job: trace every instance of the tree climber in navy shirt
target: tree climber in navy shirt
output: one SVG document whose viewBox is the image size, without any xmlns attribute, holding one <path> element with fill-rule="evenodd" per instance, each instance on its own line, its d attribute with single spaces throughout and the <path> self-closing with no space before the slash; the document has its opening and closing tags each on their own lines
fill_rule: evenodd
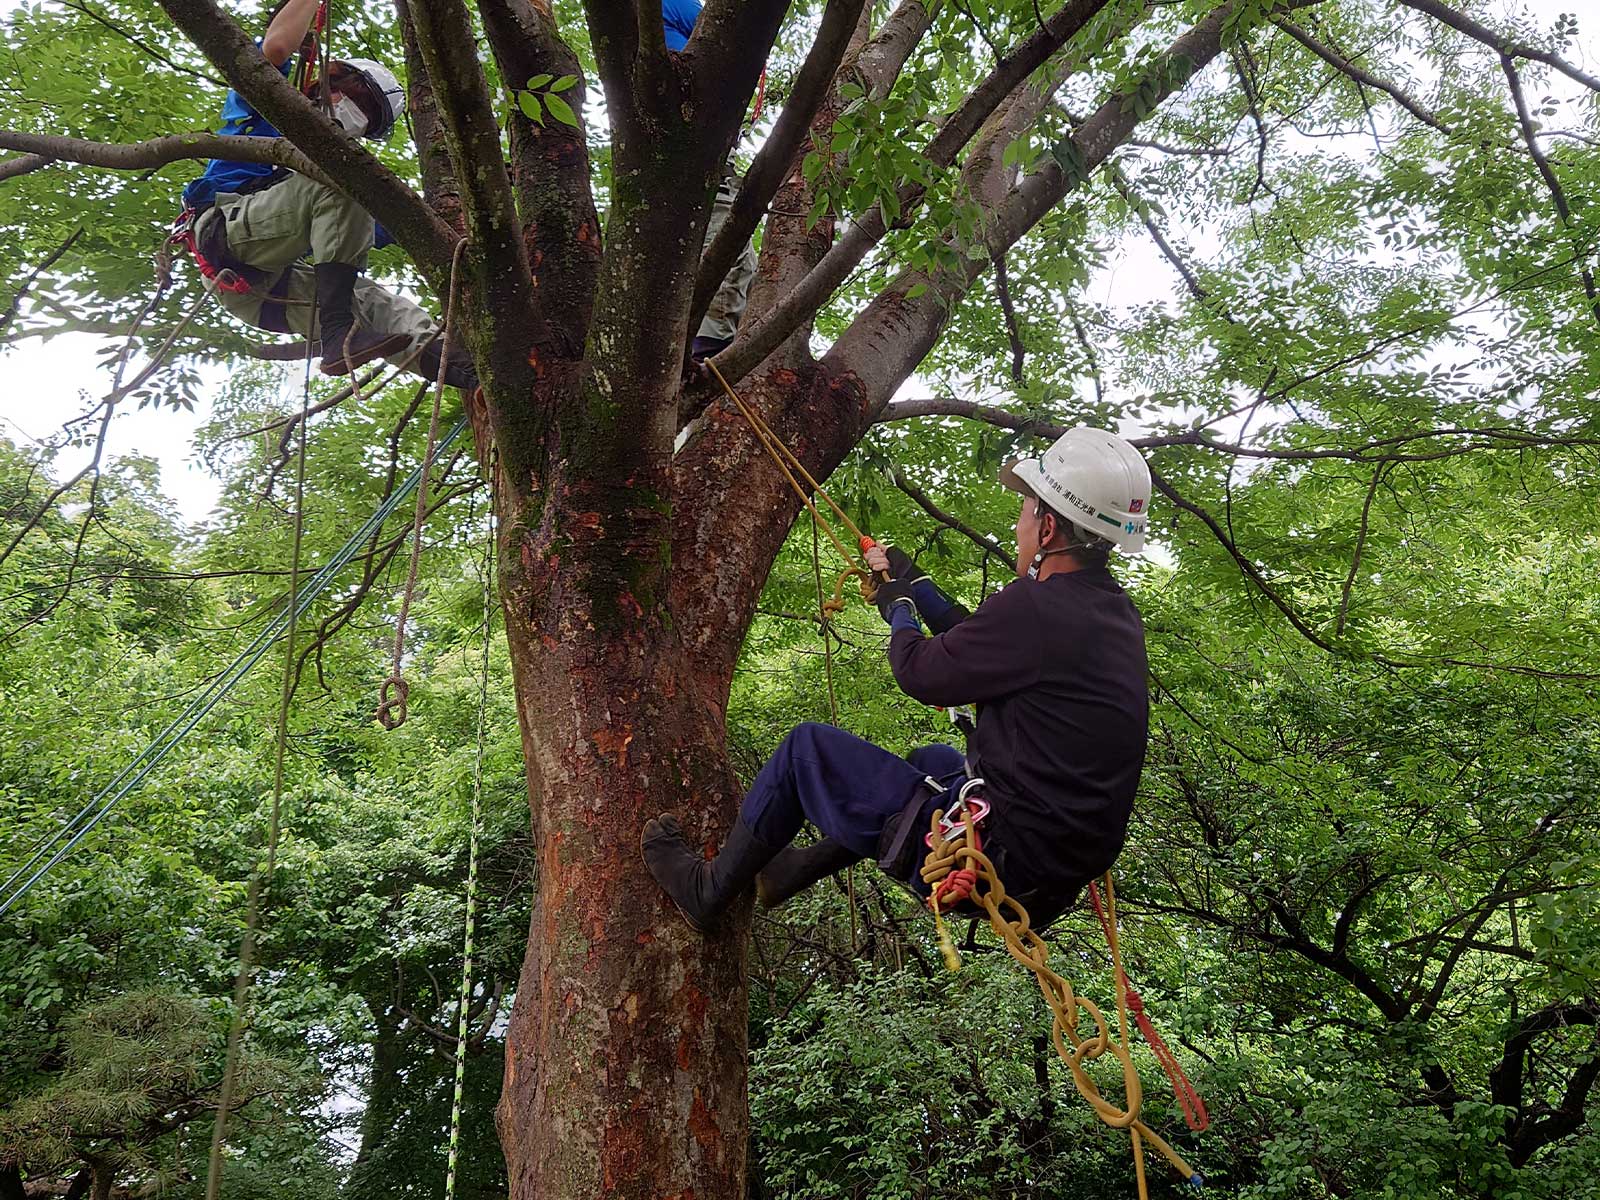
<svg viewBox="0 0 1600 1200">
<path fill-rule="evenodd" d="M 975 703 L 979 710 L 966 757 L 949 745 L 925 746 L 904 759 L 831 725 L 804 724 L 792 731 L 757 775 L 723 850 L 709 862 L 687 844 L 675 817 L 665 813 L 645 824 L 641 844 L 648 868 L 694 928 L 707 932 L 735 897 L 755 880 L 762 903 L 772 906 L 859 859 L 874 857 L 885 872 L 927 895 L 918 872 L 933 810 L 948 809 L 967 778 L 981 778 L 991 809 L 983 825 L 984 845 L 1006 886 L 1041 926 L 1068 908 L 1084 884 L 1109 868 L 1122 847 L 1145 753 L 1148 719 L 1147 667 L 1142 623 L 1134 605 L 1106 567 L 1111 548 L 1135 555 L 1143 549 L 1151 475 L 1135 447 L 1111 433 L 1082 426 L 1065 433 L 1042 457 L 1009 464 L 1000 482 L 1023 497 L 1015 526 L 1019 577 L 967 614 L 895 549 L 868 551 L 868 565 L 893 577 L 878 586 L 876 602 L 892 630 L 888 656 L 898 685 L 913 699 L 942 707 Z M 789 845 L 807 819 L 823 833 L 822 840 L 803 849 Z M 935 633 L 924 638 L 918 614 Z"/>
<path fill-rule="evenodd" d="M 362 272 L 380 230 L 357 202 L 333 188 L 302 175 L 263 164 L 211 160 L 202 176 L 185 188 L 183 199 L 199 254 L 207 264 L 227 268 L 250 285 L 247 291 L 218 290 L 223 306 L 251 325 L 273 332 L 294 332 L 321 342 L 322 372 L 342 376 L 377 357 L 409 363 L 419 375 L 437 378 L 442 340 L 435 322 L 421 307 L 367 279 Z M 405 93 L 397 78 L 382 64 L 364 59 L 333 60 L 327 69 L 332 119 L 353 136 L 386 139 L 404 111 Z M 260 44 L 262 55 L 288 77 L 292 56 L 304 45 L 320 0 L 287 0 L 270 22 Z M 229 92 L 223 110 L 222 134 L 277 138 L 279 132 L 234 90 Z M 452 351 L 445 382 L 469 390 L 478 384 L 468 356 Z M 321 90 L 321 80 L 309 79 L 305 90 L 315 97 Z"/>
</svg>

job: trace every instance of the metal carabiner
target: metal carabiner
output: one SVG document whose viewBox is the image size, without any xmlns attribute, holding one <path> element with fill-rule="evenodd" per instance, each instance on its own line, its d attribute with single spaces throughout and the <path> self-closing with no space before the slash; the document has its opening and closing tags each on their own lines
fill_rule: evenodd
<svg viewBox="0 0 1600 1200">
<path fill-rule="evenodd" d="M 948 842 L 958 839 L 965 832 L 964 814 L 970 807 L 974 826 L 981 824 L 991 810 L 991 804 L 978 793 L 986 786 L 983 778 L 972 778 L 962 785 L 951 808 L 943 814 L 940 820 L 941 841 Z M 925 845 L 932 849 L 933 837 L 931 831 L 924 836 Z"/>
</svg>

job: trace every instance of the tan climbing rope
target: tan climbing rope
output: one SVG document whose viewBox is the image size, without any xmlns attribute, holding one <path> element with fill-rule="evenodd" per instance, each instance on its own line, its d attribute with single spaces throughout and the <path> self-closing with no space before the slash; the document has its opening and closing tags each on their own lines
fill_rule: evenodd
<svg viewBox="0 0 1600 1200">
<path fill-rule="evenodd" d="M 842 590 L 846 579 L 856 578 L 863 598 L 871 601 L 877 589 L 869 568 L 854 566 L 862 552 L 876 544 L 872 539 L 864 534 L 757 412 L 738 395 L 711 361 L 706 360 L 703 364 L 720 384 L 736 409 L 744 418 L 797 496 L 849 566 L 837 577 L 832 598 L 821 605 L 825 618 L 845 608 Z M 859 552 L 852 553 L 812 499 L 813 494 L 820 497 L 856 539 Z M 804 480 L 810 491 L 801 486 L 800 479 Z"/>
<path fill-rule="evenodd" d="M 407 624 L 418 578 L 422 544 L 422 535 L 428 496 L 428 477 L 426 465 L 431 462 L 435 453 L 458 285 L 459 265 L 467 241 L 463 238 L 457 243 L 453 257 L 445 307 L 441 346 L 424 458 L 424 471 L 417 488 L 407 577 L 397 621 L 390 674 L 382 683 L 375 718 L 386 730 L 393 731 L 403 725 L 408 716 L 409 685 L 402 674 Z"/>
</svg>

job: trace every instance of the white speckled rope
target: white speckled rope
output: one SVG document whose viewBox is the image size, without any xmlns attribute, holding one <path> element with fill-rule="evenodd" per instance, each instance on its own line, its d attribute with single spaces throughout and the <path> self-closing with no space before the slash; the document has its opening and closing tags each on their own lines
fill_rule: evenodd
<svg viewBox="0 0 1600 1200">
<path fill-rule="evenodd" d="M 459 1155 L 460 1129 L 464 1098 L 464 1084 L 475 949 L 475 918 L 487 701 L 495 588 L 497 484 L 498 475 L 497 450 L 491 449 L 489 462 L 490 484 L 488 545 L 484 561 L 484 621 L 474 770 L 472 788 L 468 874 L 465 907 L 464 962 L 458 1005 L 454 1090 L 450 1124 L 447 1169 L 444 1192 L 445 1200 L 453 1200 Z"/>
</svg>

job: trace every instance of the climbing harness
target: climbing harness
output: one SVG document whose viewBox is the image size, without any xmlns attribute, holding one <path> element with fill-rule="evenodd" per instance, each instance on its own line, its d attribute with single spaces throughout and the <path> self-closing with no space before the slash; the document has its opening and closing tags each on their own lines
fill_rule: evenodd
<svg viewBox="0 0 1600 1200">
<path fill-rule="evenodd" d="M 488 466 L 489 475 L 488 540 L 484 558 L 484 617 L 471 806 L 462 980 L 459 993 L 454 1082 L 444 1200 L 453 1200 L 457 1173 L 469 1023 L 469 1003 L 471 998 L 475 950 L 475 918 L 485 752 L 491 640 L 493 628 L 494 591 L 497 539 L 498 449 L 491 447 Z"/>
<path fill-rule="evenodd" d="M 309 346 L 305 362 L 302 415 L 298 430 L 298 444 L 288 601 L 289 616 L 284 642 L 283 676 L 276 725 L 271 803 L 265 863 L 256 862 L 247 887 L 245 925 L 242 935 L 225 1056 L 225 1063 L 208 1162 L 205 1200 L 217 1200 L 220 1193 L 225 1139 L 236 1088 L 239 1060 L 253 981 L 259 917 L 264 893 L 271 887 L 279 844 L 289 715 L 295 684 L 295 656 L 298 621 L 297 600 L 304 526 L 305 466 L 311 390 Z"/>
<path fill-rule="evenodd" d="M 402 673 L 406 631 L 418 576 L 422 547 L 422 531 L 427 511 L 428 481 L 425 473 L 417 490 L 407 577 L 397 621 L 390 674 L 383 682 L 375 718 L 388 732 L 397 729 L 407 720 L 410 688 Z M 457 244 L 453 257 L 444 314 L 442 338 L 424 459 L 431 459 L 437 437 L 457 293 L 457 283 L 461 257 L 467 241 L 464 237 Z"/>
<path fill-rule="evenodd" d="M 1188 1182 L 1199 1188 L 1203 1177 L 1141 1119 L 1143 1086 L 1130 1051 L 1130 1012 L 1168 1076 L 1190 1129 L 1203 1132 L 1209 1120 L 1205 1107 L 1164 1041 L 1156 1033 L 1123 970 L 1112 883 L 1109 871 L 1104 877 L 1105 907 L 1094 884 L 1090 893 L 1108 943 L 1117 991 L 1118 1036 L 1114 1036 L 1098 1005 L 1074 992 L 1070 982 L 1049 966 L 1049 946 L 1032 928 L 1026 908 L 1006 891 L 982 845 L 980 827 L 990 810 L 981 777 L 965 781 L 950 809 L 934 811 L 925 840 L 928 851 L 920 876 L 931 889 L 929 900 L 946 966 L 957 971 L 961 961 L 942 914 L 965 900 L 981 909 L 1013 958 L 1033 972 L 1052 1013 L 1052 1038 L 1080 1093 L 1107 1126 L 1130 1131 L 1139 1199 L 1148 1200 L 1144 1153 L 1146 1142 L 1158 1150 Z M 801 500 L 847 562 L 854 560 L 796 478 L 796 472 L 857 537 L 863 552 L 875 543 L 860 531 L 763 420 L 729 385 L 713 362 L 704 362 Z M 1085 1065 L 1109 1053 L 1122 1069 L 1125 1107 L 1120 1108 L 1103 1097 Z M 824 602 L 824 620 L 831 605 L 843 606 L 841 591 L 845 577 L 859 576 L 863 596 L 871 601 L 875 585 L 868 573 L 853 566 L 840 575 L 833 602 Z M 959 706 L 951 711 L 951 719 L 965 734 L 974 730 L 975 713 Z M 1090 1017 L 1096 1032 L 1087 1038 L 1079 1035 L 1080 1011 Z"/>
<path fill-rule="evenodd" d="M 252 291 L 252 284 L 238 271 L 222 262 L 216 261 L 202 250 L 196 235 L 196 227 L 203 212 L 193 207 L 184 207 L 175 220 L 166 242 L 166 247 L 179 247 L 186 251 L 202 276 L 216 290 L 242 295 Z"/>
</svg>

